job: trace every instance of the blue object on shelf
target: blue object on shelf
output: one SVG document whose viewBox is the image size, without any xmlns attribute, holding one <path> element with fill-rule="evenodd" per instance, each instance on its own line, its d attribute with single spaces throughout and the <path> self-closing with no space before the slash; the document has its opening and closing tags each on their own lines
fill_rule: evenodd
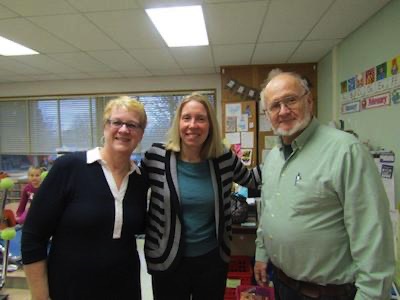
<svg viewBox="0 0 400 300">
<path fill-rule="evenodd" d="M 246 198 L 248 198 L 248 188 L 241 186 L 240 186 L 238 190 L 238 194 Z"/>
</svg>

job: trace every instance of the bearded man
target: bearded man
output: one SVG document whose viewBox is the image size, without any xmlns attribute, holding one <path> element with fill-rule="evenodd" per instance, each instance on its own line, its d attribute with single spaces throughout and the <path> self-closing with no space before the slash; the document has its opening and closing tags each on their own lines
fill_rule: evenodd
<svg viewBox="0 0 400 300">
<path fill-rule="evenodd" d="M 279 144 L 266 156 L 263 168 L 262 209 L 259 227 L 257 231 L 255 274 L 256 281 L 263 286 L 271 278 L 274 283 L 276 300 L 293 300 L 316 299 L 326 300 L 371 299 L 389 299 L 395 264 L 392 227 L 389 212 L 389 203 L 374 161 L 365 146 L 351 134 L 321 124 L 313 115 L 313 98 L 306 80 L 296 73 L 282 72 L 275 72 L 261 93 L 261 103 L 275 133 L 279 138 Z M 268 261 L 272 269 L 273 277 L 268 279 L 266 269 Z"/>
</svg>

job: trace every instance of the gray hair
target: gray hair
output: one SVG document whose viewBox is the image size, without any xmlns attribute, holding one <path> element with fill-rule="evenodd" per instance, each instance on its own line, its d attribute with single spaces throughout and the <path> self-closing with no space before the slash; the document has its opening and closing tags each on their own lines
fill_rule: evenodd
<svg viewBox="0 0 400 300">
<path fill-rule="evenodd" d="M 261 86 L 262 90 L 260 94 L 260 103 L 262 110 L 265 110 L 265 102 L 264 104 L 265 98 L 264 96 L 266 88 L 271 80 L 278 76 L 283 74 L 291 76 L 295 78 L 304 89 L 306 92 L 310 92 L 310 87 L 308 82 L 306 78 L 295 72 L 285 72 L 278 68 L 274 68 L 276 69 L 273 69 L 269 72 L 267 77 L 264 81 Z"/>
</svg>

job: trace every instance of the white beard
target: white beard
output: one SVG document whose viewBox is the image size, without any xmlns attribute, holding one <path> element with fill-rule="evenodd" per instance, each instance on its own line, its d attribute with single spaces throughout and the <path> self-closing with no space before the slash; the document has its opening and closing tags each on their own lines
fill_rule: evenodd
<svg viewBox="0 0 400 300">
<path fill-rule="evenodd" d="M 311 121 L 312 115 L 311 113 L 307 113 L 303 119 L 304 120 L 296 121 L 295 125 L 289 130 L 284 130 L 278 127 L 279 128 L 273 128 L 274 134 L 281 136 L 291 136 L 296 133 L 306 128 L 310 121 Z"/>
</svg>

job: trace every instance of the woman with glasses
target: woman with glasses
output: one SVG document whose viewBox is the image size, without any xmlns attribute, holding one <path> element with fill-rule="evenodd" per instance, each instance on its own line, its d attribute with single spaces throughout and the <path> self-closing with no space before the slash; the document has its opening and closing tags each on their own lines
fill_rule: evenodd
<svg viewBox="0 0 400 300">
<path fill-rule="evenodd" d="M 64 299 L 76 300 L 81 299 L 141 299 L 140 284 L 140 263 L 136 247 L 135 234 L 143 233 L 145 225 L 147 182 L 142 170 L 130 160 L 130 156 L 142 139 L 147 121 L 147 117 L 143 105 L 139 102 L 128 97 L 122 97 L 109 101 L 105 108 L 103 119 L 104 146 L 87 151 L 64 155 L 56 160 L 35 197 L 24 225 L 22 237 L 22 255 L 26 277 L 34 300 L 49 299 L 55 300 Z"/>
<path fill-rule="evenodd" d="M 222 300 L 224 296 L 230 251 L 231 227 L 231 218 L 230 195 L 233 182 L 253 188 L 262 182 L 258 167 L 251 171 L 246 168 L 238 157 L 224 147 L 215 114 L 209 102 L 205 96 L 196 93 L 185 97 L 178 107 L 169 133 L 166 145 L 154 144 L 146 153 L 142 165 L 148 171 L 151 194 L 146 233 L 145 252 L 149 274 L 152 274 L 154 299 L 159 300 L 167 299 L 182 300 Z"/>
</svg>

